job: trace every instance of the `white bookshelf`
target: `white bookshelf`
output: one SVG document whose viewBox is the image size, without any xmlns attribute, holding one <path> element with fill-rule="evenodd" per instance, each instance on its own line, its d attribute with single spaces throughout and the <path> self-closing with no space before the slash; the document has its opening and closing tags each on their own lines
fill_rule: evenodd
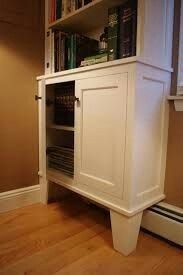
<svg viewBox="0 0 183 275">
<path fill-rule="evenodd" d="M 173 14 L 174 0 L 138 0 L 136 56 L 112 61 L 90 66 L 63 71 L 55 73 L 50 72 L 37 78 L 39 85 L 39 96 L 43 98 L 39 106 L 40 170 L 41 198 L 42 202 L 47 203 L 49 196 L 49 183 L 53 182 L 82 195 L 106 207 L 110 210 L 114 249 L 126 255 L 132 252 L 136 246 L 143 211 L 164 198 L 164 185 L 168 124 L 168 107 L 167 98 L 170 91 L 171 73 L 173 21 Z M 98 37 L 107 22 L 107 12 L 109 7 L 123 3 L 123 1 L 96 0 L 86 6 L 49 25 L 46 12 L 46 29 L 60 29 L 64 31 L 76 31 L 91 37 Z M 75 102 L 74 117 L 75 124 L 73 128 L 54 125 L 54 106 L 46 107 L 46 99 L 54 100 L 54 85 L 73 81 L 75 89 L 75 95 L 78 100 Z M 48 145 L 74 148 L 74 175 L 73 179 L 56 170 L 48 169 L 46 151 Z"/>
<path fill-rule="evenodd" d="M 60 29 L 64 31 L 70 31 L 84 33 L 90 31 L 90 30 L 98 28 L 98 26 L 103 26 L 107 24 L 107 20 L 108 8 L 116 6 L 125 1 L 123 0 L 112 0 L 114 1 L 106 0 L 95 0 L 90 3 L 75 11 L 70 13 L 62 18 L 48 25 L 49 28 L 54 29 Z M 93 18 L 93 14 L 95 14 L 95 18 Z"/>
</svg>

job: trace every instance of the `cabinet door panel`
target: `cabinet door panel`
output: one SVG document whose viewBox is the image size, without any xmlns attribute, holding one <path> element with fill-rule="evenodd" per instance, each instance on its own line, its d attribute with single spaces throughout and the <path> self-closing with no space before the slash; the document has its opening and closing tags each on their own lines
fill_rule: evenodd
<svg viewBox="0 0 183 275">
<path fill-rule="evenodd" d="M 99 189 L 100 191 L 112 194 L 118 197 L 122 197 L 123 183 L 124 159 L 125 135 L 126 111 L 127 81 L 127 73 L 122 74 L 113 75 L 82 80 L 76 82 L 76 96 L 80 98 L 80 103 L 76 103 L 76 110 L 75 123 L 76 127 L 75 146 L 75 179 L 76 183 L 86 184 L 93 189 Z"/>
</svg>

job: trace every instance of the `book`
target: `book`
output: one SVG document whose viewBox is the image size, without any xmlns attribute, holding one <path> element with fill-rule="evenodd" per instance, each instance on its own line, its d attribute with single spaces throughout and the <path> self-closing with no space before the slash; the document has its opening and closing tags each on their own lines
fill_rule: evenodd
<svg viewBox="0 0 183 275">
<path fill-rule="evenodd" d="M 98 54 L 93 56 L 89 56 L 83 59 L 85 60 L 83 61 L 92 60 L 103 58 L 106 58 L 107 57 L 107 53 L 100 53 L 102 54 Z"/>
<path fill-rule="evenodd" d="M 75 0 L 75 8 L 76 10 L 82 7 L 82 0 Z"/>
<path fill-rule="evenodd" d="M 78 34 L 71 34 L 68 38 L 67 44 L 68 54 L 68 64 L 67 69 L 71 69 L 79 67 L 81 65 L 81 61 L 84 60 L 85 57 L 96 54 L 96 53 L 98 49 L 98 41 Z"/>
<path fill-rule="evenodd" d="M 108 10 L 108 60 L 110 61 L 114 60 L 118 58 L 118 47 L 119 29 L 119 11 L 118 7 L 113 7 Z"/>
<path fill-rule="evenodd" d="M 54 71 L 55 72 L 59 72 L 59 31 L 55 31 L 54 34 L 54 68 L 55 66 Z"/>
<path fill-rule="evenodd" d="M 93 1 L 91 0 L 84 0 L 84 5 L 86 5 L 90 3 L 91 2 Z"/>
<path fill-rule="evenodd" d="M 74 84 L 72 83 L 65 83 L 61 85 L 56 87 L 55 90 L 55 102 L 54 107 L 55 105 L 54 112 L 55 110 L 54 118 L 54 122 L 58 125 L 62 125 L 73 126 L 74 124 Z"/>
<path fill-rule="evenodd" d="M 54 72 L 58 72 L 66 69 L 66 34 L 63 32 L 56 30 L 54 32 Z"/>
<path fill-rule="evenodd" d="M 66 5 L 66 15 L 70 13 L 71 13 L 72 9 L 72 0 L 69 0 L 65 1 Z"/>
<path fill-rule="evenodd" d="M 61 32 L 59 32 L 59 56 L 58 54 L 59 61 L 58 59 L 59 66 L 58 64 L 59 71 L 61 71 L 65 70 L 65 35 L 66 37 L 65 33 Z"/>
<path fill-rule="evenodd" d="M 66 16 L 67 12 L 66 14 L 66 1 L 68 0 L 62 0 L 62 17 Z"/>
<path fill-rule="evenodd" d="M 56 19 L 56 0 L 52 0 L 51 7 L 51 22 L 54 22 Z"/>
<path fill-rule="evenodd" d="M 75 54 L 76 58 L 74 61 L 74 65 L 75 67 L 79 67 L 81 63 L 82 60 L 88 56 L 96 55 L 96 54 L 98 51 L 98 44 L 99 42 L 97 40 L 86 37 L 82 35 L 75 34 L 75 41 L 74 39 L 75 45 L 74 44 L 75 50 Z"/>
<path fill-rule="evenodd" d="M 66 39 L 67 53 L 67 69 L 72 69 L 71 60 L 71 35 L 68 35 L 67 39 Z"/>
<path fill-rule="evenodd" d="M 86 66 L 97 64 L 105 62 L 109 61 L 108 60 L 108 54 L 106 53 L 102 54 L 99 54 L 97 55 L 84 58 L 84 59 L 85 60 L 81 61 L 81 65 L 80 65 L 81 67 Z"/>
<path fill-rule="evenodd" d="M 56 0 L 56 20 L 60 19 L 62 15 L 62 0 Z"/>
<path fill-rule="evenodd" d="M 72 4 L 73 0 L 62 0 L 61 11 L 62 9 L 62 17 L 66 16 L 68 14 L 72 11 Z"/>
<path fill-rule="evenodd" d="M 52 22 L 52 0 L 49 0 L 48 3 L 48 23 L 51 24 Z"/>
<path fill-rule="evenodd" d="M 76 9 L 76 5 L 75 0 L 71 0 L 71 12 L 74 12 Z"/>
<path fill-rule="evenodd" d="M 55 32 L 53 31 L 51 31 L 51 73 L 54 73 L 55 71 Z"/>
<path fill-rule="evenodd" d="M 137 1 L 133 0 L 129 0 L 122 5 L 119 10 L 120 32 L 119 51 L 119 57 L 122 58 L 128 57 L 136 55 L 136 42 L 137 22 Z"/>
</svg>

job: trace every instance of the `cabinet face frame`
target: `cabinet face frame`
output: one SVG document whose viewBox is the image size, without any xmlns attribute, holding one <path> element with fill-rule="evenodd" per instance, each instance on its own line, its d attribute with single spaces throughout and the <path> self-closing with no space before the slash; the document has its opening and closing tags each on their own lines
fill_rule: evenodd
<svg viewBox="0 0 183 275">
<path fill-rule="evenodd" d="M 46 129 L 46 88 L 45 81 L 44 79 L 38 82 L 38 97 L 41 97 L 38 101 L 38 106 L 39 126 L 39 170 L 38 174 L 40 178 L 40 198 L 41 202 L 46 203 L 47 203 L 48 199 L 48 185 L 46 177 Z"/>
</svg>

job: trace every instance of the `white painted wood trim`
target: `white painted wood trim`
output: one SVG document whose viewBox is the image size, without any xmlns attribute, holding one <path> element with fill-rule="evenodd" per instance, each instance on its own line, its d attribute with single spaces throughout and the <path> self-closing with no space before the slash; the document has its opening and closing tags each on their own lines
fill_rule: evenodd
<svg viewBox="0 0 183 275">
<path fill-rule="evenodd" d="M 114 211 L 126 216 L 130 217 L 136 214 L 161 201 L 165 198 L 165 195 L 159 195 L 152 199 L 146 202 L 141 204 L 137 207 L 130 210 L 127 210 L 127 209 L 116 204 L 100 198 L 99 196 L 95 195 L 94 195 L 79 188 L 73 184 L 69 184 L 65 183 L 61 180 L 56 177 L 57 176 L 52 175 L 51 178 L 49 175 L 49 181 L 53 182 L 63 187 L 79 194 L 85 197 L 102 205 L 103 205 L 109 209 L 114 210 Z M 47 184 L 47 180 L 46 183 L 44 184 Z"/>
<path fill-rule="evenodd" d="M 126 256 L 128 255 L 135 250 L 139 233 L 142 216 L 142 212 L 140 212 L 132 217 L 127 217 L 111 210 L 110 211 L 112 233 L 114 250 L 115 249 Z"/>
<path fill-rule="evenodd" d="M 183 223 L 174 220 L 157 213 L 153 212 L 150 210 L 145 210 L 143 214 L 142 220 L 141 227 L 147 229 L 147 230 L 156 234 L 177 244 L 183 246 Z M 182 213 L 182 209 L 176 208 L 164 203 L 161 203 L 157 205 L 159 205 L 164 207 L 168 209 L 174 210 L 174 211 Z"/>
<path fill-rule="evenodd" d="M 40 185 L 34 185 L 36 186 L 32 186 L 18 189 L 1 193 L 0 194 L 0 213 L 8 211 L 25 206 L 40 202 Z"/>
<path fill-rule="evenodd" d="M 120 65 L 133 63 L 138 62 L 136 63 L 147 65 L 152 67 L 158 69 L 169 72 L 173 72 L 173 69 L 167 66 L 168 67 L 161 66 L 161 68 L 158 64 L 154 64 L 147 62 L 149 61 L 140 57 L 132 56 L 134 57 L 125 58 L 112 61 L 110 61 L 102 63 L 89 66 L 76 68 L 63 71 L 45 75 L 39 76 L 37 78 L 38 81 L 44 79 L 48 79 L 52 78 L 61 77 L 65 76 L 79 73 L 84 72 L 91 72 L 91 71 L 100 69 L 118 66 Z"/>
<path fill-rule="evenodd" d="M 183 95 L 183 0 L 181 0 L 181 11 L 180 28 L 179 45 L 179 59 L 178 76 L 177 91 L 177 95 Z"/>
<path fill-rule="evenodd" d="M 179 95 L 175 96 L 169 96 L 168 99 L 169 101 L 173 101 L 174 102 L 175 110 L 181 112 L 179 111 L 183 111 L 183 96 L 177 96 Z"/>
</svg>

